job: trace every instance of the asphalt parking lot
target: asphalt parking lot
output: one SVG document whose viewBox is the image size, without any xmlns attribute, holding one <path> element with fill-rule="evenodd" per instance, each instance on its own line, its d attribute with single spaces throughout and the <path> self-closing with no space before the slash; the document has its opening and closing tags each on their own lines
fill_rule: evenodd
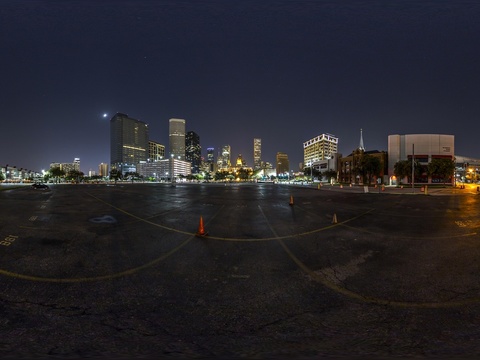
<svg viewBox="0 0 480 360">
<path fill-rule="evenodd" d="M 2 357 L 36 356 L 55 357 L 135 356 L 140 357 L 304 358 L 365 356 L 371 358 L 480 356 L 480 238 L 479 197 L 475 191 L 412 193 L 390 189 L 365 192 L 363 188 L 314 188 L 266 184 L 118 184 L 114 186 L 98 185 L 53 185 L 45 192 L 27 187 L 0 192 L 0 276 L 2 287 L 0 302 L 2 309 L 0 351 Z"/>
</svg>

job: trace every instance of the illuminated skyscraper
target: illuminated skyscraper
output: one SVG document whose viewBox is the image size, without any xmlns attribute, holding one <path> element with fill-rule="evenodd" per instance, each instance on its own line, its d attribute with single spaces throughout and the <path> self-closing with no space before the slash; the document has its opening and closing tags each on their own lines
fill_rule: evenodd
<svg viewBox="0 0 480 360">
<path fill-rule="evenodd" d="M 223 144 L 221 153 L 221 157 L 219 160 L 221 160 L 221 162 L 219 161 L 220 167 L 223 169 L 227 169 L 231 167 L 231 152 L 230 145 L 224 145 Z"/>
<path fill-rule="evenodd" d="M 215 162 L 214 153 L 214 149 L 213 147 L 209 147 L 208 149 L 207 147 L 207 157 L 208 171 L 213 172 L 215 169 Z"/>
<path fill-rule="evenodd" d="M 261 139 L 259 138 L 254 138 L 254 147 L 253 151 L 254 157 L 254 170 L 260 169 L 261 167 Z"/>
<path fill-rule="evenodd" d="M 127 172 L 135 172 L 137 164 L 141 161 L 146 161 L 148 154 L 148 125 L 141 121 L 131 118 L 127 114 L 116 113 L 110 121 L 110 135 L 111 157 L 111 168 L 120 171 L 124 174 Z"/>
<path fill-rule="evenodd" d="M 185 160 L 185 129 L 186 121 L 183 119 L 177 119 L 173 118 L 169 120 L 169 146 L 170 156 L 174 156 L 172 157 L 183 161 Z"/>
<path fill-rule="evenodd" d="M 108 176 L 108 164 L 104 163 L 100 163 L 102 164 L 99 164 L 99 176 L 104 177 Z"/>
<path fill-rule="evenodd" d="M 284 174 L 289 172 L 289 162 L 288 155 L 285 153 L 281 152 L 277 152 L 276 159 L 276 170 L 277 176 Z"/>
<path fill-rule="evenodd" d="M 189 131 L 186 135 L 185 140 L 185 153 L 186 161 L 190 162 L 191 166 L 191 174 L 197 174 L 200 172 L 201 162 L 201 151 L 200 138 L 198 134 L 193 131 Z"/>
</svg>

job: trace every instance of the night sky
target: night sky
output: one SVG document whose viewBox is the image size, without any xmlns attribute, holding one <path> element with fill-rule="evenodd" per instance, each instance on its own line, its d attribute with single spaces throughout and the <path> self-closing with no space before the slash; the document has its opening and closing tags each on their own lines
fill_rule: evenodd
<svg viewBox="0 0 480 360">
<path fill-rule="evenodd" d="M 233 162 L 239 153 L 253 166 L 253 137 L 262 138 L 262 160 L 274 163 L 277 151 L 287 152 L 292 170 L 296 170 L 303 157 L 303 142 L 323 133 L 332 134 L 339 138 L 339 151 L 346 156 L 359 145 L 361 127 L 366 150 L 387 150 L 388 134 L 438 133 L 455 135 L 455 154 L 480 158 L 480 2 L 442 1 L 236 1 L 232 0 L 218 1 L 4 1 L 0 2 L 0 135 L 0 167 L 6 164 L 37 171 L 48 168 L 51 162 L 71 162 L 79 156 L 82 172 L 97 171 L 99 162 L 110 162 L 109 120 L 118 111 L 149 124 L 150 139 L 168 146 L 168 119 L 186 118 L 186 130 L 199 133 L 204 157 L 207 147 L 231 146 Z"/>
</svg>

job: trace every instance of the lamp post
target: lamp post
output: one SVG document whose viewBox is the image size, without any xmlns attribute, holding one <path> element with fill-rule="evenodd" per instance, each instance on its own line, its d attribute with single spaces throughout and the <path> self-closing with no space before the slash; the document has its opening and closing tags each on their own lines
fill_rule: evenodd
<svg viewBox="0 0 480 360">
<path fill-rule="evenodd" d="M 310 174 L 312 184 L 313 182 L 313 163 L 311 160 L 309 163 L 310 169 Z"/>
<path fill-rule="evenodd" d="M 415 191 L 414 186 L 414 164 L 415 166 L 414 161 L 414 144 L 412 144 L 412 193 L 416 192 Z"/>
<path fill-rule="evenodd" d="M 173 187 L 175 182 L 174 163 L 174 155 L 172 152 L 171 157 L 171 183 Z"/>
</svg>

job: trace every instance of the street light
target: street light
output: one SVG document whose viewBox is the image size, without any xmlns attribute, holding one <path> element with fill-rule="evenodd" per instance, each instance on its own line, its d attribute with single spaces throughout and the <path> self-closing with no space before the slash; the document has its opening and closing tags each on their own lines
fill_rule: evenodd
<svg viewBox="0 0 480 360">
<path fill-rule="evenodd" d="M 312 162 L 310 167 L 311 173 L 311 181 L 313 184 L 313 162 Z"/>
</svg>

